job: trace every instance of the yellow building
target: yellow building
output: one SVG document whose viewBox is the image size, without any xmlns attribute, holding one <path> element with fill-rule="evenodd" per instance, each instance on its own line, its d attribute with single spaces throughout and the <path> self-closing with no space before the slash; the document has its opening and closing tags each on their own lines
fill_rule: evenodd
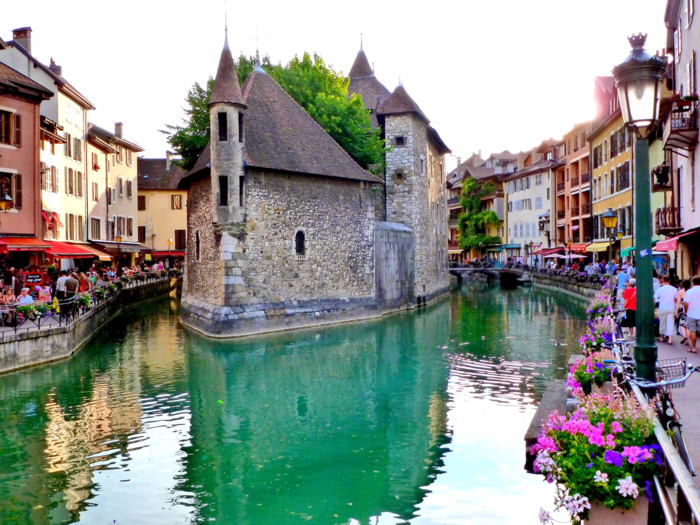
<svg viewBox="0 0 700 525">
<path fill-rule="evenodd" d="M 612 77 L 596 77 L 595 88 L 595 99 L 597 111 L 592 130 L 587 139 L 590 145 L 592 201 L 592 232 L 593 242 L 586 251 L 598 253 L 598 260 L 606 260 L 611 238 L 615 238 L 612 249 L 613 258 L 629 255 L 629 251 L 634 245 L 633 152 L 633 135 L 627 131 L 622 118 L 617 94 Z M 617 231 L 609 231 L 604 228 L 602 216 L 609 207 L 618 215 Z"/>
<path fill-rule="evenodd" d="M 138 189 L 138 241 L 154 251 L 151 254 L 154 259 L 168 258 L 183 260 L 185 255 L 187 216 L 187 191 L 178 189 L 179 180 L 187 174 L 173 162 L 172 153 L 166 152 L 166 158 L 156 159 L 139 158 Z"/>
</svg>

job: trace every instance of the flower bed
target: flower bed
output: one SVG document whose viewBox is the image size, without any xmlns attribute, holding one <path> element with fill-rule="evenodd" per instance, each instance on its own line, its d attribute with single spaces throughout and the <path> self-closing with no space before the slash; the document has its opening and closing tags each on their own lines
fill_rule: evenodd
<svg viewBox="0 0 700 525">
<path fill-rule="evenodd" d="M 546 481 L 556 484 L 555 508 L 565 508 L 574 524 L 589 519 L 589 510 L 596 504 L 622 512 L 634 508 L 638 497 L 644 497 L 652 501 L 652 476 L 659 471 L 662 462 L 661 449 L 654 441 L 653 432 L 654 410 L 651 405 L 641 405 L 633 394 L 627 393 L 614 384 L 619 372 L 605 362 L 613 359 L 612 353 L 602 348 L 603 343 L 611 341 L 614 326 L 609 291 L 604 291 L 592 301 L 587 310 L 588 332 L 580 340 L 584 357 L 570 368 L 568 383 L 580 404 L 577 410 L 564 416 L 553 411 L 530 453 L 535 456 L 534 470 L 545 476 Z M 593 385 L 601 386 L 607 381 L 612 381 L 612 395 L 591 395 Z M 541 509 L 540 520 L 542 524 L 553 523 L 548 511 Z"/>
</svg>

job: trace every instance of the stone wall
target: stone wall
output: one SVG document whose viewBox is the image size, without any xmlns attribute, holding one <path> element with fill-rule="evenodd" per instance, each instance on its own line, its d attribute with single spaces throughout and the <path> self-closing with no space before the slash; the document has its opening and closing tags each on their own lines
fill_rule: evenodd
<svg viewBox="0 0 700 525">
<path fill-rule="evenodd" d="M 415 293 L 414 288 L 415 270 L 414 266 L 415 258 L 413 239 L 413 232 L 406 226 L 397 223 L 377 222 L 375 226 L 375 265 L 376 269 L 375 284 L 375 296 L 380 307 L 390 309 L 410 306 L 415 304 Z"/>
<path fill-rule="evenodd" d="M 448 239 L 444 158 L 429 140 L 426 123 L 415 114 L 389 115 L 385 120 L 385 134 L 388 147 L 393 145 L 392 150 L 387 152 L 386 184 L 387 200 L 387 221 L 404 224 L 413 230 L 415 247 L 415 294 L 424 298 L 429 299 L 447 292 L 449 284 L 447 249 Z M 396 146 L 396 137 L 404 137 L 404 146 Z"/>
<path fill-rule="evenodd" d="M 584 298 L 593 298 L 600 293 L 600 285 L 594 285 L 587 283 L 579 283 L 562 279 L 561 277 L 550 276 L 534 272 L 530 275 L 536 286 L 552 290 L 560 291 Z"/>
<path fill-rule="evenodd" d="M 246 209 L 247 216 L 245 246 L 247 258 L 241 268 L 241 277 L 247 289 L 247 297 L 228 304 L 246 304 L 300 300 L 370 297 L 374 294 L 374 194 L 371 184 L 359 181 L 248 170 L 247 180 Z M 299 257 L 295 252 L 295 234 L 301 230 L 305 237 L 305 254 Z"/>
<path fill-rule="evenodd" d="M 183 284 L 183 296 L 205 301 L 218 305 L 223 305 L 223 291 L 221 286 L 219 245 L 217 241 L 214 228 L 212 224 L 213 218 L 211 202 L 211 182 L 209 177 L 204 177 L 191 183 L 188 194 L 188 213 L 185 273 L 185 280 Z M 197 236 L 199 236 L 200 253 L 198 259 L 196 252 Z"/>
</svg>

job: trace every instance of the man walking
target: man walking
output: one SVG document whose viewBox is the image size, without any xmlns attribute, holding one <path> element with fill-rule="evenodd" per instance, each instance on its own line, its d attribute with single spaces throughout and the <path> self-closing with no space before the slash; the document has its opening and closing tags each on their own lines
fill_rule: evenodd
<svg viewBox="0 0 700 525">
<path fill-rule="evenodd" d="M 66 302 L 68 306 L 68 313 L 72 316 L 75 310 L 75 303 L 77 292 L 79 288 L 80 284 L 75 273 L 72 273 L 65 282 L 65 294 Z"/>
<path fill-rule="evenodd" d="M 697 335 L 700 330 L 700 276 L 695 276 L 692 280 L 692 287 L 686 293 L 683 302 L 686 314 L 686 326 L 690 337 L 691 347 L 687 352 L 697 353 Z"/>
<path fill-rule="evenodd" d="M 65 271 L 62 270 L 59 274 L 59 278 L 57 279 L 56 286 L 56 296 L 60 303 L 65 299 L 65 283 L 68 278 Z"/>
<path fill-rule="evenodd" d="M 664 275 L 662 279 L 662 284 L 654 294 L 654 301 L 659 303 L 658 311 L 660 323 L 659 332 L 659 341 L 662 342 L 666 341 L 669 344 L 673 344 L 673 334 L 675 326 L 675 305 L 677 297 L 677 289 L 670 285 L 670 275 Z"/>
</svg>

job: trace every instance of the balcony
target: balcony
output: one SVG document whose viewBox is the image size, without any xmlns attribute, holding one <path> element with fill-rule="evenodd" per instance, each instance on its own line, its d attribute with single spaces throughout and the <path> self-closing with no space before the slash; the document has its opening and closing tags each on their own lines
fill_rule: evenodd
<svg viewBox="0 0 700 525">
<path fill-rule="evenodd" d="M 557 193 L 563 193 L 565 190 L 565 182 L 559 182 L 561 183 L 557 183 Z"/>
<path fill-rule="evenodd" d="M 581 215 L 584 216 L 590 216 L 591 214 L 591 210 L 592 208 L 590 203 L 586 204 L 581 205 Z"/>
<path fill-rule="evenodd" d="M 581 185 L 590 184 L 590 172 L 586 172 L 581 175 L 580 178 Z"/>
<path fill-rule="evenodd" d="M 460 197 L 453 197 L 448 199 L 447 203 L 449 207 L 453 207 L 461 205 L 460 204 Z"/>
<path fill-rule="evenodd" d="M 681 230 L 680 208 L 670 207 L 660 208 L 656 210 L 655 219 L 655 230 L 656 234 L 670 235 L 674 235 L 680 232 Z"/>
<path fill-rule="evenodd" d="M 579 206 L 575 206 L 571 208 L 571 214 L 572 218 L 574 217 L 578 217 L 580 213 L 580 208 Z"/>
<path fill-rule="evenodd" d="M 566 214 L 565 210 L 558 210 L 557 213 L 557 218 L 558 220 L 562 220 L 565 219 L 566 215 Z"/>
<path fill-rule="evenodd" d="M 579 186 L 579 177 L 577 176 L 571 178 L 571 187 L 574 188 Z"/>
<path fill-rule="evenodd" d="M 448 227 L 451 229 L 456 229 L 458 225 L 458 219 L 449 219 L 448 223 Z"/>
<path fill-rule="evenodd" d="M 689 100 L 680 100 L 672 103 L 671 109 L 665 122 L 663 136 L 663 146 L 665 150 L 682 149 L 691 151 L 698 142 L 697 108 L 698 102 Z"/>
<path fill-rule="evenodd" d="M 503 198 L 504 196 L 504 191 L 501 189 L 497 189 L 486 195 L 481 197 L 482 202 L 483 201 L 488 200 L 492 200 L 498 198 Z"/>
</svg>

